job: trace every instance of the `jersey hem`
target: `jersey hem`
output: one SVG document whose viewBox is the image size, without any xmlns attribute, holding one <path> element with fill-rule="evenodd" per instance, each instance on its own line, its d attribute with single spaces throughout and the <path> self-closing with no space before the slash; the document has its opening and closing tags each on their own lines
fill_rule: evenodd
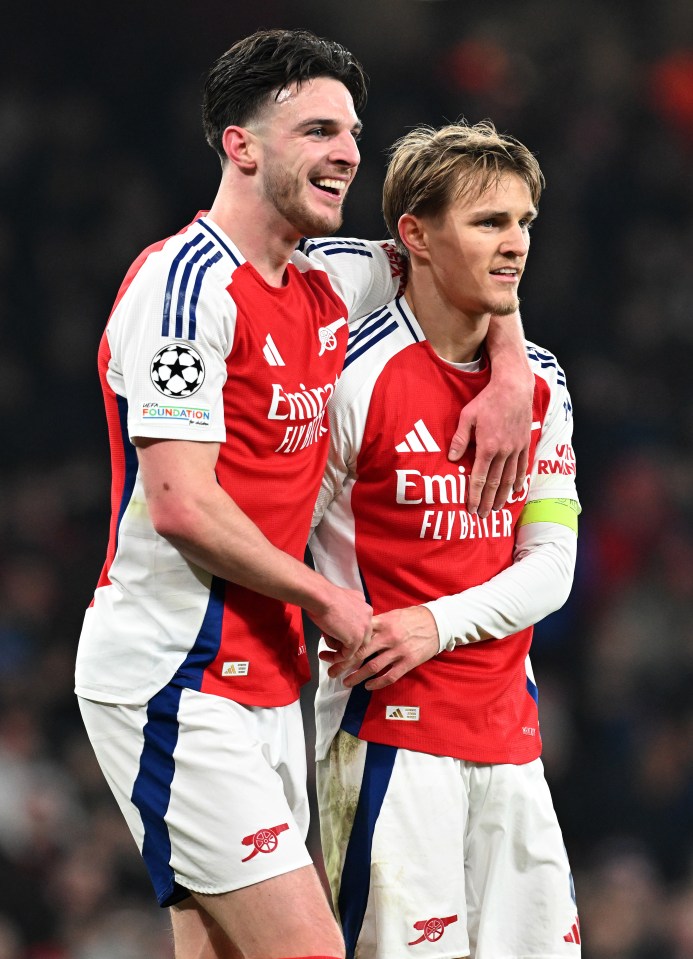
<svg viewBox="0 0 693 959">
<path fill-rule="evenodd" d="M 91 687 L 80 683 L 75 685 L 74 692 L 77 697 L 94 702 L 112 705 L 141 706 L 149 702 L 164 687 L 156 688 L 146 692 L 141 696 L 133 696 L 131 689 L 127 693 Z M 193 689 L 204 694 L 236 702 L 240 705 L 267 708 L 287 706 L 297 702 L 300 697 L 300 691 L 274 696 L 251 695 L 241 696 L 225 695 L 219 692 L 201 689 L 188 685 L 171 682 L 167 686 L 173 685 L 185 689 Z"/>
<path fill-rule="evenodd" d="M 110 705 L 143 706 L 159 691 L 154 689 L 150 694 L 146 694 L 142 697 L 137 697 L 132 695 L 132 691 L 127 695 L 120 693 L 108 692 L 104 690 L 79 684 L 74 686 L 74 692 L 77 697 L 93 702 Z"/>
<path fill-rule="evenodd" d="M 226 439 L 226 431 L 219 428 L 207 430 L 200 428 L 192 428 L 185 430 L 178 428 L 166 428 L 154 429 L 150 426 L 142 428 L 133 428 L 127 427 L 131 443 L 133 437 L 137 437 L 157 439 L 170 439 L 224 443 Z"/>
<path fill-rule="evenodd" d="M 520 750 L 500 753 L 496 752 L 480 752 L 476 750 L 449 749 L 447 745 L 439 743 L 428 743 L 420 741 L 414 744 L 410 741 L 406 743 L 394 737 L 376 737 L 359 734 L 355 737 L 362 741 L 377 743 L 411 751 L 486 765 L 525 765 L 541 757 L 541 745 L 526 752 Z M 354 735 L 350 730 L 339 729 Z"/>
<path fill-rule="evenodd" d="M 229 700 L 245 706 L 254 706 L 263 708 L 267 708 L 287 706 L 292 704 L 299 700 L 300 696 L 300 689 L 294 692 L 272 696 L 259 694 L 255 695 L 250 693 L 246 694 L 232 695 L 228 695 L 222 692 L 202 688 L 197 690 L 206 695 L 210 695 Z M 194 688 L 196 687 L 184 686 L 181 688 Z"/>
</svg>

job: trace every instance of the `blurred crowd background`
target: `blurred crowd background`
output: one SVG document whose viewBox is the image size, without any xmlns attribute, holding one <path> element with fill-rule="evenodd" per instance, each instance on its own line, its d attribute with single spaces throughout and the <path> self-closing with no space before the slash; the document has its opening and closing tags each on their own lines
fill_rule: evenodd
<svg viewBox="0 0 693 959">
<path fill-rule="evenodd" d="M 166 913 L 156 907 L 138 855 L 91 755 L 72 694 L 73 661 L 82 618 L 103 561 L 107 534 L 109 479 L 106 434 L 95 364 L 97 344 L 122 276 L 141 247 L 178 230 L 213 199 L 220 169 L 203 140 L 198 112 L 202 79 L 211 61 L 238 38 L 262 26 L 304 26 L 343 42 L 361 59 L 373 81 L 362 143 L 363 163 L 346 212 L 345 234 L 381 238 L 380 189 L 388 144 L 415 122 L 489 118 L 536 151 L 548 180 L 523 289 L 523 316 L 528 337 L 556 353 L 566 372 L 576 414 L 575 444 L 582 506 L 578 571 L 568 605 L 537 628 L 533 659 L 539 685 L 545 764 L 575 875 L 587 959 L 693 959 L 693 391 L 693 4 L 688 0 L 357 0 L 339 4 L 316 0 L 212 0 L 80 5 L 20 3 L 4 14 L 0 42 L 0 410 L 3 449 L 0 470 L 0 959 L 167 959 L 171 954 Z M 305 698 L 309 728 L 312 691 Z"/>
</svg>

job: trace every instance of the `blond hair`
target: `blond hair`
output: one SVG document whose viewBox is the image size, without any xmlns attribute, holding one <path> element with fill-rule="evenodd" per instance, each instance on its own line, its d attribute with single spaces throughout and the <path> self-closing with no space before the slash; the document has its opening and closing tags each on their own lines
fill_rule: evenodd
<svg viewBox="0 0 693 959">
<path fill-rule="evenodd" d="M 435 216 L 441 214 L 454 201 L 466 195 L 480 196 L 506 173 L 515 173 L 527 184 L 534 207 L 538 204 L 544 184 L 544 178 L 535 156 L 521 143 L 509 135 L 499 134 L 491 121 L 483 121 L 473 125 L 462 120 L 437 129 L 426 125 L 416 127 L 395 142 L 391 150 L 383 191 L 383 211 L 387 227 L 400 252 L 407 257 L 408 251 L 399 237 L 398 222 L 403 214 Z"/>
</svg>

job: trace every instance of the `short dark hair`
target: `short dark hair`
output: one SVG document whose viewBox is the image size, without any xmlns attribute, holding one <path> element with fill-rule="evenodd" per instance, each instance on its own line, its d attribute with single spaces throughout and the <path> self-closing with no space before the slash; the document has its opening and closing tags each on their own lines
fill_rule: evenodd
<svg viewBox="0 0 693 959">
<path fill-rule="evenodd" d="M 283 88 L 320 76 L 332 77 L 343 83 L 352 96 L 356 112 L 360 113 L 366 104 L 368 79 L 361 65 L 347 49 L 336 42 L 320 38 L 309 31 L 300 29 L 288 30 L 274 29 L 259 31 L 239 41 L 217 59 L 210 69 L 205 82 L 202 110 L 203 126 L 207 142 L 224 161 L 225 155 L 222 144 L 223 131 L 230 125 L 247 125 L 267 103 L 272 95 L 276 98 Z"/>
</svg>

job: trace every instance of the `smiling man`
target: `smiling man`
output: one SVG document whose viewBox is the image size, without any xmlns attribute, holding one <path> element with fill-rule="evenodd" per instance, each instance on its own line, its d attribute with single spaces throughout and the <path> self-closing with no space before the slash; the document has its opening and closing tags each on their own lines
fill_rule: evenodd
<svg viewBox="0 0 693 959">
<path fill-rule="evenodd" d="M 485 344 L 491 315 L 510 318 L 515 312 L 544 178 L 528 148 L 486 124 L 461 124 L 413 130 L 395 145 L 383 190 L 387 225 L 410 264 L 407 291 L 352 326 L 342 375 L 331 404 L 331 451 L 316 508 L 311 546 L 317 569 L 345 588 L 360 589 L 375 612 L 365 665 L 350 674 L 334 653 L 323 649 L 317 707 L 318 788 L 325 861 L 350 959 L 395 959 L 420 953 L 428 958 L 519 959 L 579 956 L 580 938 L 568 860 L 542 768 L 536 687 L 529 660 L 533 624 L 566 601 L 575 563 L 578 506 L 571 449 L 572 409 L 563 373 L 551 353 L 527 343 L 535 384 L 529 470 L 523 488 L 485 518 L 469 513 L 469 458 L 450 464 L 444 450 L 452 413 L 482 391 L 492 371 Z M 546 469 L 569 461 L 571 469 Z"/>
<path fill-rule="evenodd" d="M 107 412 L 112 464 L 112 517 L 106 562 L 81 632 L 75 687 L 94 750 L 147 865 L 159 902 L 171 908 L 176 957 L 270 959 L 343 955 L 343 943 L 305 846 L 308 818 L 305 753 L 298 691 L 309 675 L 300 608 L 306 609 L 344 661 L 359 664 L 371 627 L 371 610 L 361 591 L 337 587 L 301 561 L 327 453 L 329 404 L 342 369 L 350 320 L 396 295 L 402 268 L 389 244 L 343 239 L 299 240 L 337 231 L 342 222 L 342 205 L 360 161 L 356 140 L 367 88 L 362 68 L 345 48 L 302 31 L 262 31 L 232 46 L 212 67 L 206 82 L 202 112 L 207 139 L 222 161 L 221 183 L 212 207 L 177 234 L 143 251 L 124 279 L 102 340 L 99 367 Z M 498 366 L 524 370 L 503 327 L 497 329 Z M 524 391 L 501 390 L 495 404 L 513 409 Z M 496 487 L 507 485 L 508 470 L 491 462 Z"/>
</svg>

